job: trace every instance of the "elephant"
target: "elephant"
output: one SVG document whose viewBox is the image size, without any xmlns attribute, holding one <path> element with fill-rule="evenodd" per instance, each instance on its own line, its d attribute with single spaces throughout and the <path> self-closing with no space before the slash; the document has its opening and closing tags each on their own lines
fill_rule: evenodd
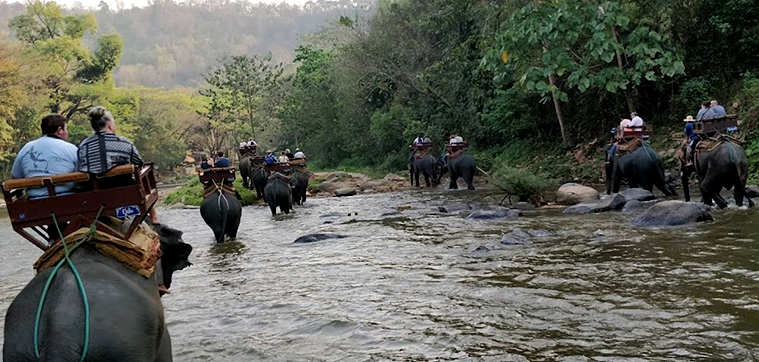
<svg viewBox="0 0 759 362">
<path fill-rule="evenodd" d="M 252 177 L 251 158 L 247 154 L 242 156 L 239 163 L 239 169 L 242 180 L 243 187 L 250 189 L 252 188 Z"/>
<path fill-rule="evenodd" d="M 475 190 L 473 179 L 476 172 L 476 160 L 471 156 L 465 153 L 454 157 L 448 156 L 445 162 L 439 177 L 440 179 L 446 172 L 450 172 L 450 180 L 449 189 L 458 189 L 457 181 L 460 176 L 466 182 L 469 190 Z"/>
<path fill-rule="evenodd" d="M 729 190 L 734 187 L 734 196 L 737 207 L 743 206 L 743 202 L 748 173 L 747 159 L 744 150 L 738 145 L 727 140 L 710 150 L 701 150 L 695 155 L 693 165 L 689 167 L 685 156 L 688 146 L 687 141 L 681 144 L 680 161 L 683 189 L 686 201 L 690 201 L 690 192 L 688 182 L 691 174 L 695 172 L 698 180 L 703 203 L 712 206 L 714 200 L 721 209 L 727 207 L 727 203 L 720 194 L 722 188 Z M 750 207 L 754 206 L 753 201 L 747 197 Z"/>
<path fill-rule="evenodd" d="M 309 179 L 308 175 L 300 169 L 295 168 L 290 176 L 292 181 L 293 189 L 292 193 L 294 202 L 300 205 L 306 202 L 306 193 L 308 185 Z"/>
<path fill-rule="evenodd" d="M 422 173 L 425 179 L 425 183 L 428 188 L 432 184 L 436 185 L 440 182 L 437 176 L 438 172 L 438 167 L 436 158 L 430 154 L 426 154 L 420 158 L 414 158 L 411 167 L 411 180 L 412 186 L 419 187 L 419 174 Z"/>
<path fill-rule="evenodd" d="M 200 210 L 201 215 L 206 224 L 212 229 L 217 243 L 223 243 L 225 234 L 232 239 L 236 237 L 240 222 L 242 210 L 242 207 L 237 197 L 223 192 L 216 191 L 205 197 L 201 205 Z"/>
<path fill-rule="evenodd" d="M 605 159 L 607 162 L 605 165 L 605 175 L 607 190 L 607 194 L 615 193 L 619 192 L 621 182 L 623 178 L 627 180 L 629 188 L 641 188 L 652 192 L 654 186 L 660 190 L 665 196 L 678 196 L 673 187 L 666 182 L 664 165 L 661 159 L 655 151 L 647 143 L 641 143 L 639 147 L 630 153 L 620 154 L 616 152 L 612 155 L 609 154 L 612 148 L 610 145 L 605 148 Z"/>
<path fill-rule="evenodd" d="M 253 183 L 256 193 L 257 199 L 264 199 L 264 190 L 268 180 L 269 175 L 262 164 L 253 169 L 252 174 L 252 179 Z"/>
<path fill-rule="evenodd" d="M 293 199 L 292 194 L 291 183 L 283 175 L 275 173 L 275 174 L 271 176 L 265 187 L 264 191 L 265 199 L 271 210 L 273 216 L 276 215 L 276 209 L 278 206 L 283 213 L 288 214 L 292 208 Z"/>
<path fill-rule="evenodd" d="M 120 263 L 100 253 L 90 243 L 85 243 L 71 252 L 70 257 L 80 275 L 84 285 L 89 307 L 89 344 L 86 361 L 143 362 L 172 362 L 171 340 L 167 327 L 157 284 L 154 278 L 145 278 Z M 70 268 L 65 266 L 60 268 L 50 285 L 40 317 L 39 342 L 39 358 L 35 357 L 34 332 L 37 308 L 44 286 L 53 269 L 49 268 L 38 273 L 15 298 L 7 311 L 4 330 L 3 360 L 21 362 L 44 361 L 78 361 L 84 351 L 85 316 L 82 298 Z M 161 240 L 163 279 L 164 286 L 170 287 L 173 272 L 191 265 L 188 259 L 193 247 L 183 242 L 181 231 L 162 225 L 154 227 Z"/>
</svg>

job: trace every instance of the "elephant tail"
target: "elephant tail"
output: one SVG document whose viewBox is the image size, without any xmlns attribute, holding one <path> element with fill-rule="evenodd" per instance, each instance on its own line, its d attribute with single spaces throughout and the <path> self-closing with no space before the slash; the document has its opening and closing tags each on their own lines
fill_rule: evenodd
<svg viewBox="0 0 759 362">
<path fill-rule="evenodd" d="M 230 207 L 229 202 L 226 196 L 223 192 L 219 191 L 219 196 L 217 200 L 217 205 L 219 209 L 219 211 L 223 214 L 222 221 L 222 240 L 221 240 L 223 243 L 224 236 L 226 233 L 226 227 L 228 215 Z M 226 203 L 226 208 L 222 210 L 222 200 L 223 198 L 225 205 Z"/>
</svg>

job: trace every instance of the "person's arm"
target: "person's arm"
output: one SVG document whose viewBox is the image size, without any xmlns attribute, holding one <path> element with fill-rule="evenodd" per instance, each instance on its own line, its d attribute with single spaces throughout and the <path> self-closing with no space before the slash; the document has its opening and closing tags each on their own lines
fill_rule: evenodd
<svg viewBox="0 0 759 362">
<path fill-rule="evenodd" d="M 25 145 L 19 152 L 16 157 L 13 164 L 11 172 L 11 177 L 14 178 L 22 178 L 24 177 L 22 164 L 21 160 L 25 155 L 27 151 L 27 147 Z"/>
</svg>

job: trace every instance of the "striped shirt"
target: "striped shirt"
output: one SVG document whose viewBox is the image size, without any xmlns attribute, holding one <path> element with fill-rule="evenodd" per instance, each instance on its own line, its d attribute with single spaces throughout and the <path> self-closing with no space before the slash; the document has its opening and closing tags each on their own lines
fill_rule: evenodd
<svg viewBox="0 0 759 362">
<path fill-rule="evenodd" d="M 126 138 L 111 133 L 101 132 L 97 132 L 81 142 L 78 151 L 78 157 L 80 165 L 79 171 L 93 173 L 100 175 L 104 173 L 116 166 L 127 164 L 143 165 L 143 162 L 136 148 L 132 142 Z"/>
</svg>

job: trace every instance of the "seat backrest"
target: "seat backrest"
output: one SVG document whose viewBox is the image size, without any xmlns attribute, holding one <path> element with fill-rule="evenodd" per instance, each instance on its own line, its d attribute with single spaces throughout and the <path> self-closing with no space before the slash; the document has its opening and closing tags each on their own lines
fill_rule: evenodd
<svg viewBox="0 0 759 362">
<path fill-rule="evenodd" d="M 82 182 L 90 180 L 90 176 L 88 173 L 80 172 L 72 172 L 63 174 L 17 179 L 8 180 L 3 182 L 2 186 L 5 191 L 20 189 L 38 188 L 45 187 L 45 180 L 49 180 L 54 185 L 75 182 Z"/>
</svg>

